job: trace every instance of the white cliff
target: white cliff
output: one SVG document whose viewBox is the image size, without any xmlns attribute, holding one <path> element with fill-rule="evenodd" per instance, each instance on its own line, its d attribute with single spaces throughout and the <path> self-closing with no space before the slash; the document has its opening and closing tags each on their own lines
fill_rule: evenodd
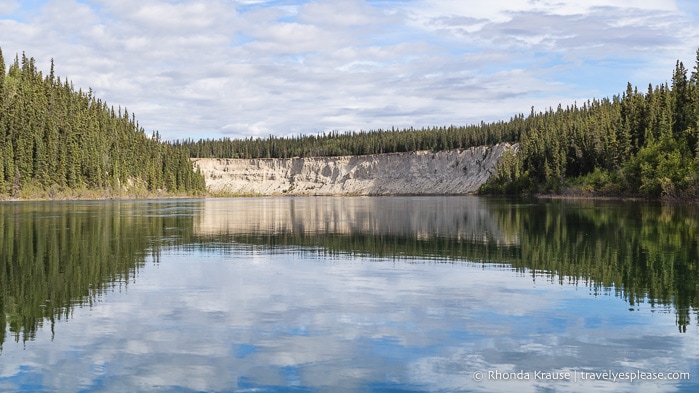
<svg viewBox="0 0 699 393">
<path fill-rule="evenodd" d="M 283 159 L 193 159 L 195 166 L 199 168 L 205 176 L 208 191 L 215 194 L 269 195 L 457 195 L 474 193 L 491 176 L 502 153 L 507 150 L 518 149 L 518 145 L 504 143 L 493 146 L 481 146 L 468 149 L 433 152 L 427 151 L 359 156 L 293 158 Z"/>
</svg>

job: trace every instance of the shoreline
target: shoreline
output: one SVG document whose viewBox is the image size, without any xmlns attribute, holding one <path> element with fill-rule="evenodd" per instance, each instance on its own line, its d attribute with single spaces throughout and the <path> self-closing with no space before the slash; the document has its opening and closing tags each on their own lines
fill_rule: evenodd
<svg viewBox="0 0 699 393">
<path fill-rule="evenodd" d="M 558 199 L 565 200 L 591 200 L 629 202 L 659 203 L 666 204 L 690 205 L 699 203 L 699 199 L 670 197 L 665 197 L 651 198 L 635 195 L 626 195 L 622 194 L 614 195 L 597 195 L 575 194 L 534 194 L 530 196 L 537 199 L 545 199 L 554 200 Z"/>
<path fill-rule="evenodd" d="M 589 200 L 612 201 L 648 202 L 663 202 L 661 198 L 655 199 L 647 198 L 636 196 L 631 196 L 619 195 L 615 196 L 603 195 L 577 195 L 555 194 L 534 194 L 530 197 L 537 199 L 562 200 Z"/>
<path fill-rule="evenodd" d="M 606 196 L 582 195 L 546 194 L 516 195 L 502 195 L 490 194 L 482 195 L 475 193 L 435 193 L 431 194 L 417 193 L 383 194 L 366 194 L 360 195 L 348 193 L 344 194 L 293 195 L 285 194 L 232 194 L 220 195 L 205 193 L 206 194 L 172 195 L 153 194 L 135 196 L 131 195 L 98 197 L 94 196 L 77 196 L 52 198 L 48 197 L 13 198 L 0 195 L 0 203 L 31 202 L 67 202 L 90 201 L 136 201 L 159 200 L 196 199 L 270 198 L 301 198 L 328 197 L 332 198 L 371 197 L 389 198 L 394 197 L 472 197 L 500 199 L 525 199 L 548 200 L 629 202 L 638 203 L 656 203 L 674 205 L 683 205 L 687 206 L 699 204 L 697 200 L 688 200 L 666 199 L 661 198 L 653 199 L 634 196 Z"/>
<path fill-rule="evenodd" d="M 131 200 L 135 201 L 140 200 L 155 200 L 178 199 L 204 199 L 202 198 L 212 197 L 208 195 L 199 195 L 193 194 L 187 195 L 177 194 L 169 195 L 157 194 L 142 195 L 127 195 L 105 196 L 81 195 L 53 197 L 10 197 L 4 195 L 0 196 L 0 203 L 27 202 L 60 202 L 83 201 L 127 201 Z"/>
</svg>

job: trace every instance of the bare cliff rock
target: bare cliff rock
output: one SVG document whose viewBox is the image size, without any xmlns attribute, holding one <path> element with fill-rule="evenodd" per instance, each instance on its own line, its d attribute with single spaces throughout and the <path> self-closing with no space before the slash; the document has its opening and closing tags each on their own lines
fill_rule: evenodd
<svg viewBox="0 0 699 393">
<path fill-rule="evenodd" d="M 505 150 L 518 149 L 518 144 L 503 143 L 493 146 L 481 146 L 468 149 L 433 152 L 427 151 L 359 156 L 293 158 L 283 159 L 193 159 L 194 165 L 200 169 L 205 176 L 208 191 L 214 193 L 259 195 L 454 195 L 474 193 L 494 173 L 497 162 Z"/>
</svg>

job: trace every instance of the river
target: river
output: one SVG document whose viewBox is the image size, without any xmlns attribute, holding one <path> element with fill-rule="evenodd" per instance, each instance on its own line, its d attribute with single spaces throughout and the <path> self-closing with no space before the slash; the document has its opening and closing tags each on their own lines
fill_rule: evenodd
<svg viewBox="0 0 699 393">
<path fill-rule="evenodd" d="M 517 200 L 471 197 L 300 197 L 129 201 L 24 202 L 0 203 L 0 372 L 0 392 L 28 391 L 297 392 L 556 392 L 694 392 L 699 390 L 699 214 L 698 208 L 609 201 Z"/>
</svg>

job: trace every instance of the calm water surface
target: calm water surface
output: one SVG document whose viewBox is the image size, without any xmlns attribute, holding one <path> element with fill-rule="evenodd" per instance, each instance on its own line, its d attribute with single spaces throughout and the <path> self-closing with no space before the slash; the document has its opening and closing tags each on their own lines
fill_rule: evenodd
<svg viewBox="0 0 699 393">
<path fill-rule="evenodd" d="M 607 202 L 518 201 L 464 197 L 387 197 L 379 198 L 267 198 L 120 202 L 0 203 L 0 392 L 28 391 L 321 392 L 514 392 L 699 392 L 699 214 L 696 208 Z"/>
</svg>

